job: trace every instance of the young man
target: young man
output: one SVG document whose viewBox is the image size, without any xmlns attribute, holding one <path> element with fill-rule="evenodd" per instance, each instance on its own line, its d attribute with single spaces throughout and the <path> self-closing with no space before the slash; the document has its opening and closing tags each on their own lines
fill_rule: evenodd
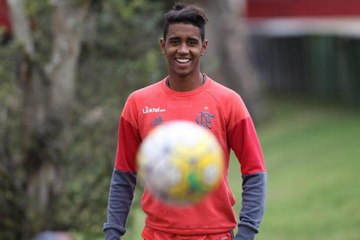
<svg viewBox="0 0 360 240">
<path fill-rule="evenodd" d="M 139 146 L 150 130 L 160 124 L 173 120 L 187 120 L 195 122 L 213 132 L 218 139 L 225 153 L 225 164 L 226 168 L 220 186 L 200 203 L 184 207 L 178 207 L 167 204 L 155 198 L 145 190 L 141 200 L 141 205 L 146 215 L 145 227 L 141 236 L 146 240 L 170 240 L 174 239 L 209 240 L 248 240 L 253 239 L 258 230 L 264 212 L 266 185 L 266 171 L 260 146 L 252 120 L 243 102 L 237 93 L 217 83 L 200 71 L 200 58 L 205 53 L 208 43 L 205 39 L 205 25 L 207 18 L 203 10 L 192 5 L 176 4 L 165 16 L 165 23 L 163 37 L 160 41 L 162 53 L 166 56 L 168 65 L 168 76 L 155 84 L 136 91 L 130 95 L 124 107 L 119 124 L 118 144 L 113 175 L 109 195 L 108 218 L 103 228 L 107 240 L 117 240 L 126 232 L 125 225 L 131 204 L 136 181 L 136 166 L 135 157 Z M 234 237 L 233 230 L 237 225 L 236 215 L 233 209 L 235 199 L 229 188 L 227 180 L 227 172 L 229 164 L 230 149 L 234 150 L 240 164 L 243 181 L 242 207 L 238 225 L 238 232 Z"/>
</svg>

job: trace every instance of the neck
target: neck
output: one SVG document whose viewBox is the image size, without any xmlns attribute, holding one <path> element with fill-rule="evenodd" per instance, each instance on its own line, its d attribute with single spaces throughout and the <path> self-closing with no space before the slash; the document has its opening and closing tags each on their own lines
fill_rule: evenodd
<svg viewBox="0 0 360 240">
<path fill-rule="evenodd" d="M 205 75 L 199 72 L 199 73 L 196 78 L 192 77 L 185 77 L 175 76 L 169 75 L 169 76 L 166 81 L 167 86 L 173 90 L 182 92 L 186 91 L 190 91 L 195 89 L 199 87 L 204 84 L 205 80 Z"/>
</svg>

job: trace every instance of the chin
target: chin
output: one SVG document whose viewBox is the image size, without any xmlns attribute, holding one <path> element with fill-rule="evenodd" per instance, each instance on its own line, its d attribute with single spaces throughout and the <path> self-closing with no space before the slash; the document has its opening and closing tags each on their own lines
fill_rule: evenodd
<svg viewBox="0 0 360 240">
<path fill-rule="evenodd" d="M 192 74 L 190 73 L 192 72 L 185 72 L 183 71 L 179 72 L 181 71 L 177 72 L 176 70 L 175 74 L 182 78 L 184 78 Z"/>
<path fill-rule="evenodd" d="M 190 75 L 188 74 L 177 74 L 178 76 L 182 78 L 185 78 Z"/>
</svg>

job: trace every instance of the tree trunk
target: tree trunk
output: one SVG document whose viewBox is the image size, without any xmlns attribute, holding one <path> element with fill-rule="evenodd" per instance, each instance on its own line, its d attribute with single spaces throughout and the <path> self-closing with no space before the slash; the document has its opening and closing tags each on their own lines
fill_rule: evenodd
<svg viewBox="0 0 360 240">
<path fill-rule="evenodd" d="M 89 10 L 89 1 L 83 0 L 81 4 L 77 4 L 76 9 L 74 7 L 76 1 L 68 0 L 52 0 L 51 4 L 54 9 L 52 17 L 53 17 L 53 49 L 50 63 L 46 67 L 46 71 L 51 82 L 50 97 L 50 109 L 55 116 L 61 115 L 69 109 L 74 98 L 74 79 L 78 63 L 77 63 L 80 51 L 84 26 L 84 20 Z"/>
<path fill-rule="evenodd" d="M 240 10 L 242 1 L 238 1 L 226 0 L 222 1 L 214 0 L 197 0 L 196 2 L 207 10 L 209 21 L 207 31 L 210 40 L 209 45 L 210 49 L 213 43 L 215 50 L 209 53 L 209 57 L 213 57 L 217 59 L 219 69 L 217 70 L 218 77 L 223 79 L 224 84 L 233 89 L 241 95 L 249 109 L 254 119 L 259 121 L 267 115 L 264 97 L 258 77 L 251 61 L 249 53 L 250 47 L 248 42 L 246 26 L 242 20 Z"/>
</svg>

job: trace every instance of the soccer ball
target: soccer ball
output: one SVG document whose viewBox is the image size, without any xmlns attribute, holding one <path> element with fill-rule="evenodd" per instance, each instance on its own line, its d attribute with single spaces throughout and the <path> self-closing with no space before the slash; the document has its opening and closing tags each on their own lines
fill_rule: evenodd
<svg viewBox="0 0 360 240">
<path fill-rule="evenodd" d="M 144 140 L 141 145 L 137 155 L 138 175 L 143 186 L 152 194 L 156 197 L 168 203 L 175 204 L 189 204 L 197 202 L 201 200 L 218 186 L 223 173 L 223 151 L 215 136 L 207 129 L 189 121 L 172 121 L 161 125 L 152 130 Z"/>
</svg>

